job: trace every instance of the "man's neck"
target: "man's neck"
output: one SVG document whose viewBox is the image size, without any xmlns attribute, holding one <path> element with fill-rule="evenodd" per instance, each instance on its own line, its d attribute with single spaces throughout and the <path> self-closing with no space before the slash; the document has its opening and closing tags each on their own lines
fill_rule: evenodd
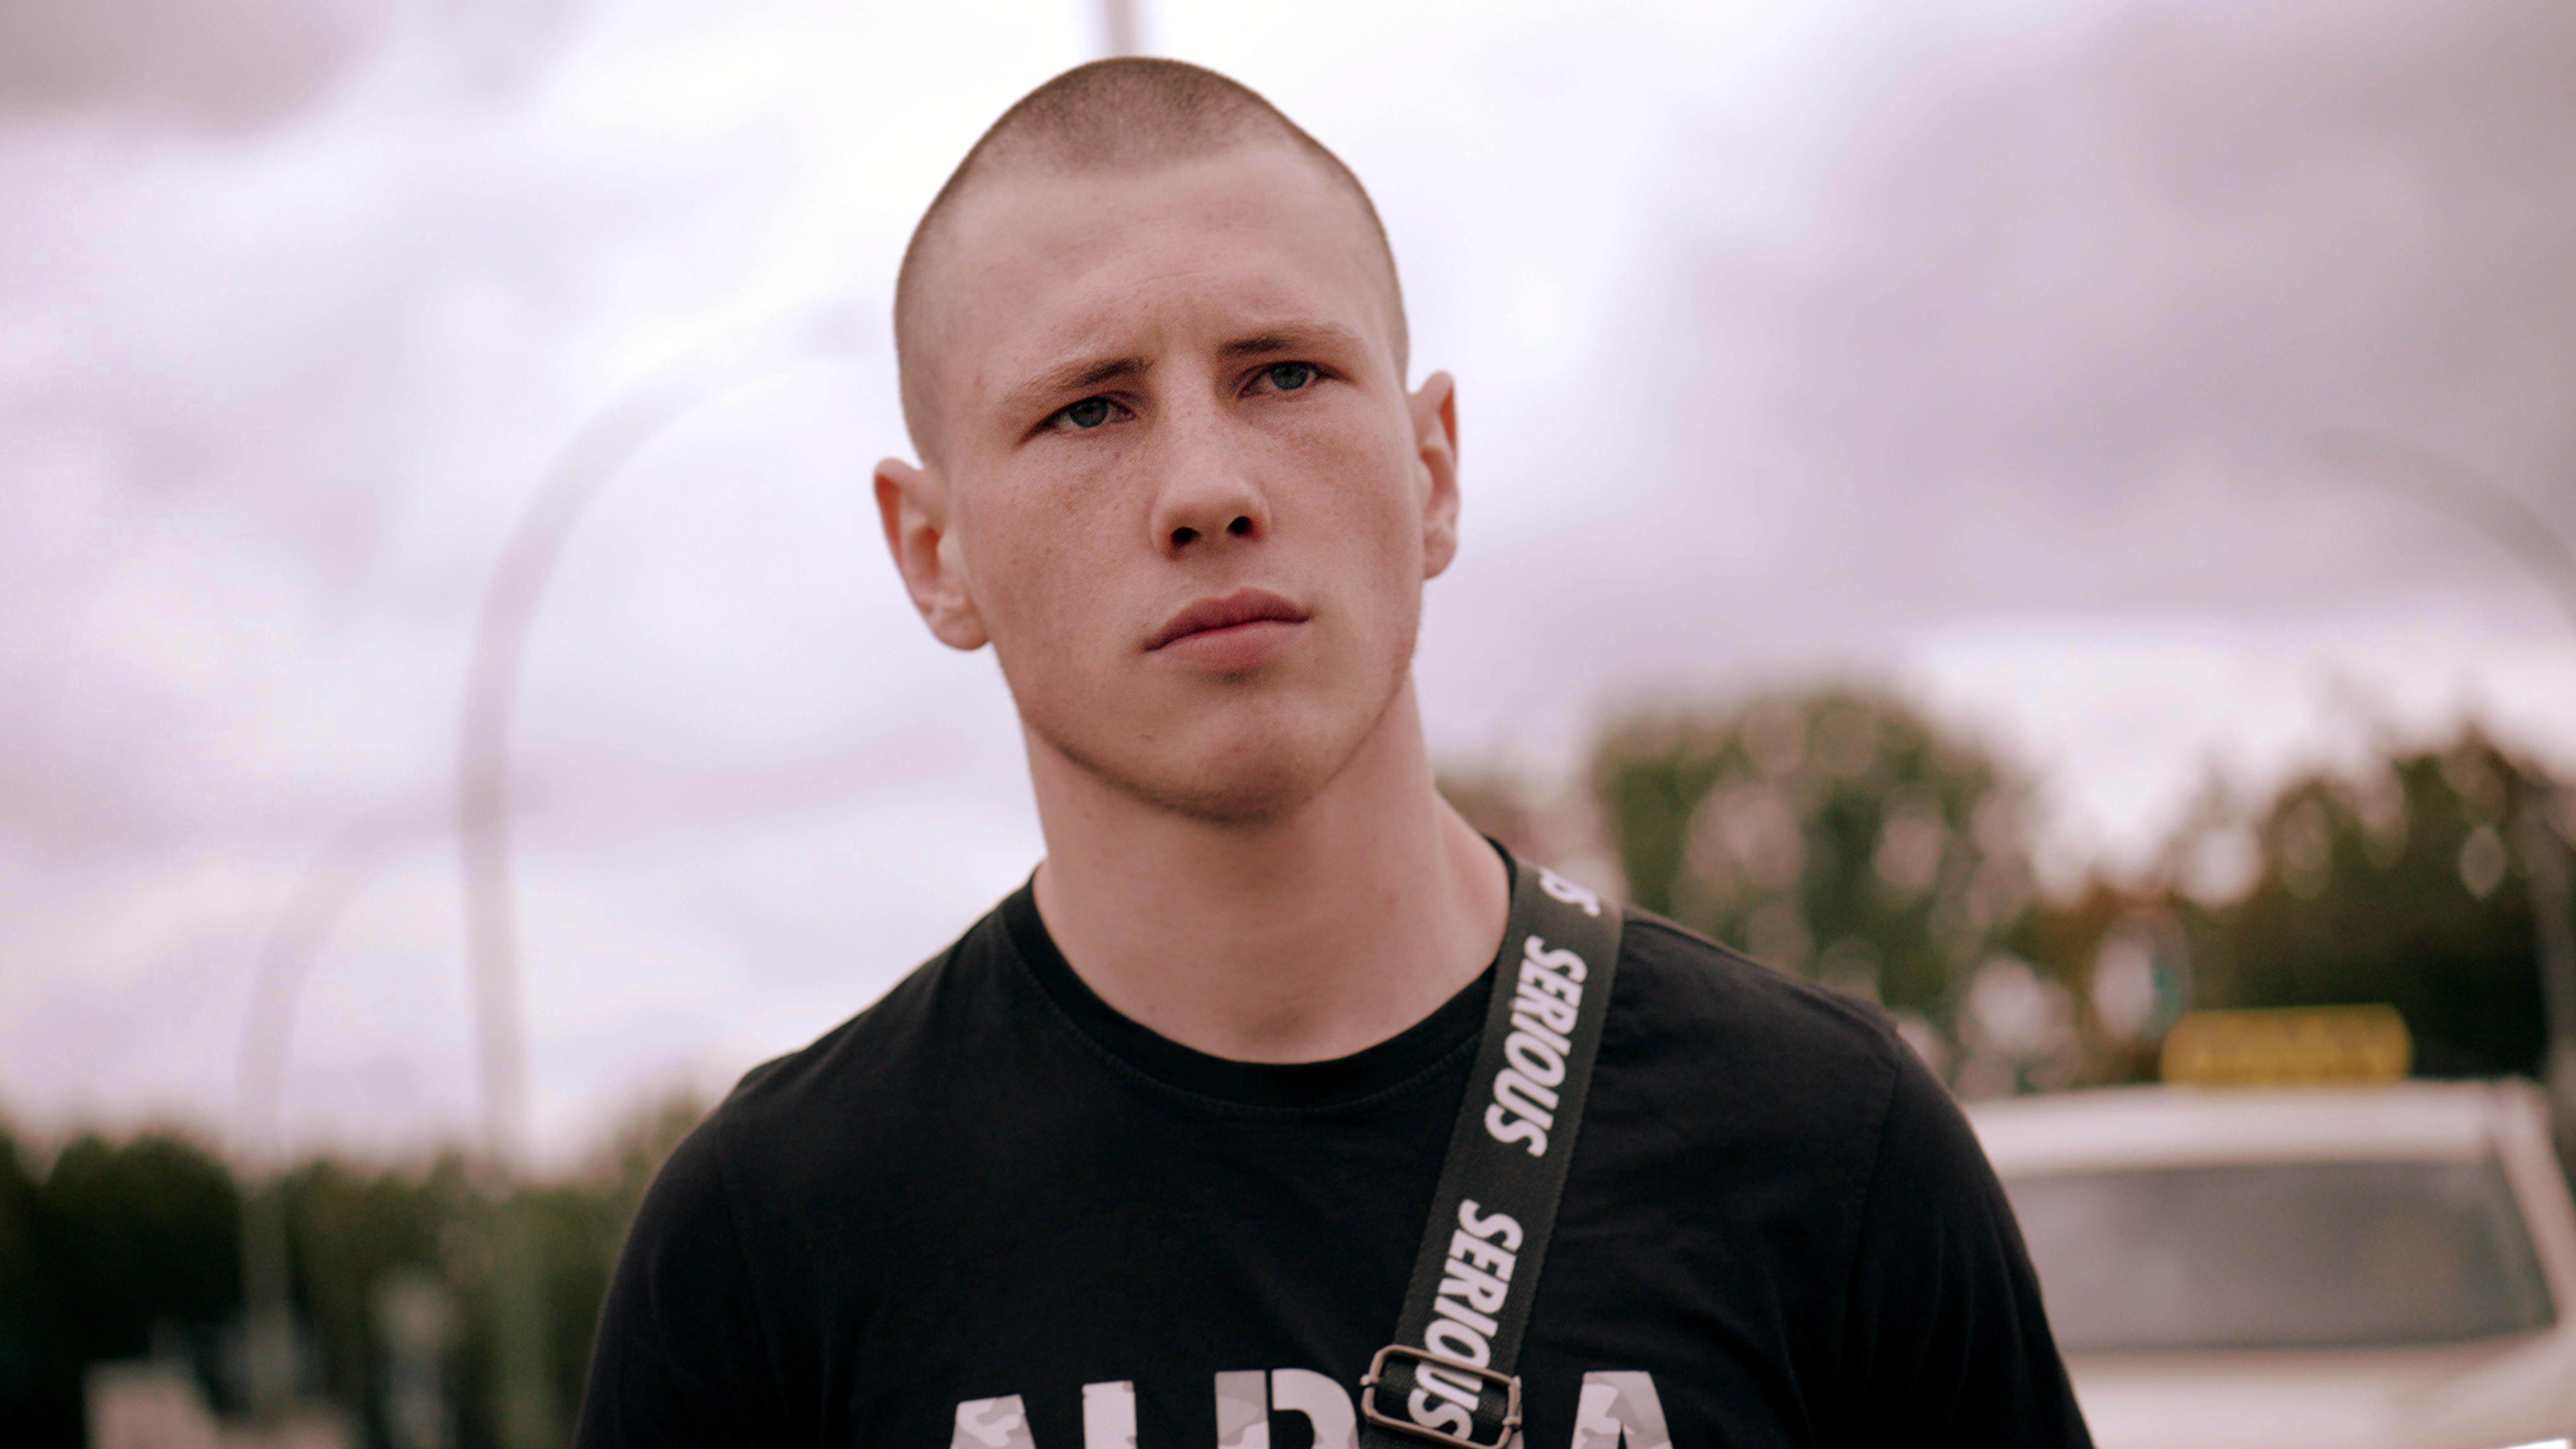
<svg viewBox="0 0 2576 1449">
<path fill-rule="evenodd" d="M 1284 818 L 1255 825 L 1210 824 L 1141 803 L 1034 747 L 1031 754 L 1049 852 L 1036 877 L 1036 902 L 1049 931 L 1076 974 L 1112 1008 L 1175 1042 L 1230 1060 L 1274 1062 L 1324 1061 L 1366 1049 L 1426 1017 L 1479 974 L 1497 951 L 1508 910 L 1506 875 L 1495 852 L 1436 793 L 1409 682 L 1365 744 L 1324 791 Z"/>
</svg>

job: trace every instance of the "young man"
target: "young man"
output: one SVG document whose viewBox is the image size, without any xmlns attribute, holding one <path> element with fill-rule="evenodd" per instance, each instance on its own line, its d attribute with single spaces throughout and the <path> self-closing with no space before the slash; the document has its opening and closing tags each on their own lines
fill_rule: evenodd
<svg viewBox="0 0 2576 1449">
<path fill-rule="evenodd" d="M 1383 230 L 1351 173 L 1254 94 L 1215 74 L 1169 61 L 1115 60 L 1067 72 L 1011 108 L 968 156 L 920 223 L 897 285 L 903 403 L 921 463 L 884 462 L 874 482 L 895 564 L 934 635 L 960 650 L 993 645 L 1020 712 L 1048 853 L 1029 884 L 851 1023 L 752 1074 L 664 1168 L 633 1230 L 603 1317 L 580 1438 L 585 1446 L 856 1445 L 879 1449 L 1239 1449 L 1428 1445 L 1504 1438 L 1505 1295 L 1528 1289 L 1517 1430 L 1528 1449 L 2085 1443 L 2009 1210 L 1958 1112 L 1877 1015 L 1634 913 L 1592 970 L 1594 1026 L 1574 1026 L 1584 966 L 1521 923 L 1600 904 L 1482 841 L 1435 793 L 1409 671 L 1424 584 L 1453 558 L 1458 507 L 1456 393 L 1440 372 L 1408 390 L 1405 315 Z M 1481 1150 L 1565 1172 L 1552 1238 L 1472 1199 L 1431 1222 L 1453 1131 Z M 1381 1391 L 1360 1393 L 1427 1250 L 1442 1298 Z M 1506 1008 L 1526 1030 L 1488 1049 Z M 1587 1104 L 1576 1059 L 1598 1040 Z M 1412 1427 L 1367 1428 L 1370 1406 Z"/>
</svg>

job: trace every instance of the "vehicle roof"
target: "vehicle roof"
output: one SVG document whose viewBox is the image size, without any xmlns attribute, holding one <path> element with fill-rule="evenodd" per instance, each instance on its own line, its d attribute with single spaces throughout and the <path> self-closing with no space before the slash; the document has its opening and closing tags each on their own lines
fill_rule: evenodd
<svg viewBox="0 0 2576 1449">
<path fill-rule="evenodd" d="M 1967 1104 L 1966 1112 L 1998 1173 L 2008 1176 L 2051 1172 L 2266 1161 L 2461 1160 L 2487 1156 L 2503 1136 L 2526 1130 L 2539 1106 L 2536 1087 L 2517 1081 L 2410 1081 L 2381 1085 L 2262 1088 L 2208 1088 L 2162 1085 L 2095 1089 Z"/>
</svg>

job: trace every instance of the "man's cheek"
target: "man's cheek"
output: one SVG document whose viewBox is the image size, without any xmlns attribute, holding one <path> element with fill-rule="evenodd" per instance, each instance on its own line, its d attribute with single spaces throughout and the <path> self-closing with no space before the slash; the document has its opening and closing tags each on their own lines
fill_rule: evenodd
<svg viewBox="0 0 2576 1449">
<path fill-rule="evenodd" d="M 1067 617 L 1078 617 L 1088 612 L 1080 597 L 1084 582 L 1081 569 L 1070 567 L 1058 549 L 1042 547 L 997 549 L 979 570 L 996 602 L 997 608 L 1011 619 L 1016 631 L 1045 632 L 1062 625 Z"/>
</svg>

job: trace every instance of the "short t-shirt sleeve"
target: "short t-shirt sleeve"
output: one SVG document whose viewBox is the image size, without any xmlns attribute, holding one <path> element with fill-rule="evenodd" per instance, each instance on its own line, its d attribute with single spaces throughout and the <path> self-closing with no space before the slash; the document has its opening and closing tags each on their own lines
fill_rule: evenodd
<svg viewBox="0 0 2576 1449">
<path fill-rule="evenodd" d="M 579 1449 L 653 1449 L 657 1446 L 768 1445 L 792 1442 L 781 1381 L 763 1321 L 724 1170 L 720 1118 L 693 1132 L 657 1175 L 628 1234 L 603 1307 L 576 1438 Z"/>
<path fill-rule="evenodd" d="M 1911 1051 L 1902 1048 L 1851 1268 L 1844 1332 L 1849 1444 L 2090 1446 L 2090 1441 L 2046 1320 L 2038 1286 L 2008 1201 L 1962 1113 Z"/>
</svg>

